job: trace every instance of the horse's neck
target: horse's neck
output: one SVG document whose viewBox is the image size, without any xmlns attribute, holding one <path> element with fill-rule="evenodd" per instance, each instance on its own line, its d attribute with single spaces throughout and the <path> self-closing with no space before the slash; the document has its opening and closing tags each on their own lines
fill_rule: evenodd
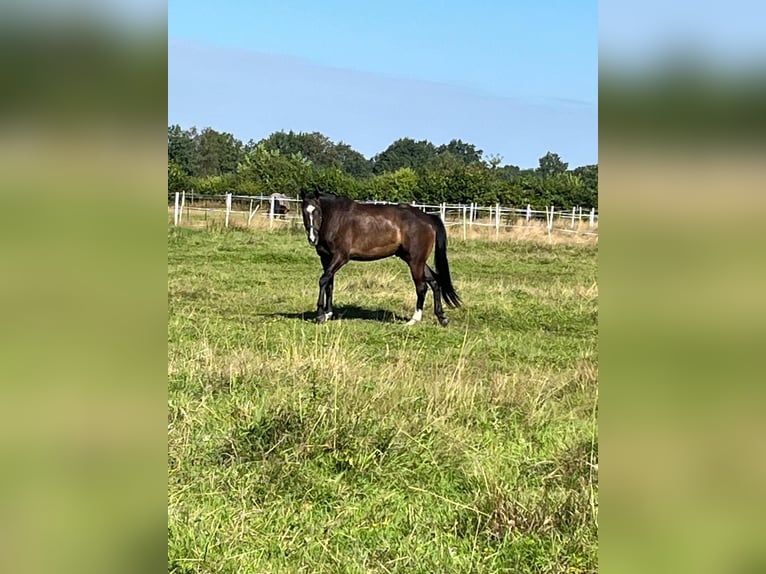
<svg viewBox="0 0 766 574">
<path fill-rule="evenodd" d="M 336 209 L 348 209 L 353 202 L 353 201 L 347 198 L 332 195 L 328 195 L 320 198 L 320 206 L 322 209 L 323 213 L 330 213 Z"/>
</svg>

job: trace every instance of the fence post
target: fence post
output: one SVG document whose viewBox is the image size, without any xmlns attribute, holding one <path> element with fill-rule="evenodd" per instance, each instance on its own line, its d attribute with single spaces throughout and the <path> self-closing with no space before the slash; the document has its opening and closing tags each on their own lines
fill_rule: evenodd
<svg viewBox="0 0 766 574">
<path fill-rule="evenodd" d="M 526 221 L 529 222 L 531 218 L 531 204 L 529 204 L 527 205 L 526 214 Z M 547 208 L 546 211 L 547 213 Z"/>
<path fill-rule="evenodd" d="M 174 216 L 174 225 L 177 226 L 179 221 L 179 192 L 175 192 Z"/>
<path fill-rule="evenodd" d="M 550 209 L 550 216 L 548 224 L 548 230 L 549 242 L 552 238 L 552 234 L 551 236 L 553 226 L 554 210 L 554 206 L 552 205 Z"/>
<path fill-rule="evenodd" d="M 248 226 L 249 226 L 253 218 L 257 213 L 260 207 L 260 204 L 255 206 L 254 210 L 251 211 L 248 218 Z"/>
<path fill-rule="evenodd" d="M 179 214 L 179 222 L 182 220 L 184 207 L 185 207 L 185 190 L 182 190 L 181 194 L 181 198 Z"/>
<path fill-rule="evenodd" d="M 595 221 L 595 208 L 592 208 L 590 214 L 589 223 L 589 227 L 593 228 Z"/>
<path fill-rule="evenodd" d="M 229 223 L 229 219 L 231 210 L 232 202 L 232 194 L 227 192 L 226 197 L 226 201 L 225 222 L 225 226 L 228 227 Z"/>
<path fill-rule="evenodd" d="M 499 203 L 497 203 L 496 206 L 495 216 L 496 218 L 495 222 L 496 234 L 496 239 L 499 235 L 500 221 L 500 216 L 501 208 Z"/>
<path fill-rule="evenodd" d="M 442 222 L 446 224 L 446 207 L 445 202 L 442 202 L 440 206 L 440 214 Z"/>
<path fill-rule="evenodd" d="M 575 220 L 576 208 L 574 205 L 572 208 L 571 227 L 573 229 L 575 229 Z"/>
<path fill-rule="evenodd" d="M 275 199 L 273 195 L 272 194 L 269 198 L 269 228 L 272 229 L 274 217 L 275 205 Z"/>
<path fill-rule="evenodd" d="M 462 208 L 463 222 L 463 238 L 465 241 L 466 237 L 466 218 L 467 206 L 463 204 Z"/>
</svg>

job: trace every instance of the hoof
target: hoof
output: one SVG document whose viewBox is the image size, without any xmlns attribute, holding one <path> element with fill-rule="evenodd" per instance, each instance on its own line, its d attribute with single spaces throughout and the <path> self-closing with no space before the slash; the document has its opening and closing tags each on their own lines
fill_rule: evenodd
<svg viewBox="0 0 766 574">
<path fill-rule="evenodd" d="M 441 316 L 443 317 L 438 317 L 438 320 L 441 326 L 446 327 L 449 323 L 449 319 L 445 316 Z"/>
<path fill-rule="evenodd" d="M 411 326 L 421 321 L 422 319 L 422 309 L 416 309 L 416 310 L 411 319 L 410 319 L 406 325 Z"/>
<path fill-rule="evenodd" d="M 330 313 L 322 313 L 317 315 L 314 321 L 318 324 L 324 323 L 324 322 L 332 317 L 333 313 L 329 312 Z"/>
</svg>

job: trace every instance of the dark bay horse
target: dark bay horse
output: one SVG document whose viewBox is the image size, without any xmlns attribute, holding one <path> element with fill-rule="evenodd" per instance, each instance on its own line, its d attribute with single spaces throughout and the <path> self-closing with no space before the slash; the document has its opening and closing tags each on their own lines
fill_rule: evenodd
<svg viewBox="0 0 766 574">
<path fill-rule="evenodd" d="M 421 320 L 425 296 L 430 285 L 434 296 L 434 312 L 440 324 L 445 326 L 449 323 L 442 306 L 442 296 L 450 307 L 460 307 L 461 301 L 452 283 L 446 252 L 447 242 L 446 228 L 440 218 L 406 205 L 378 205 L 358 203 L 347 198 L 327 193 L 313 191 L 301 193 L 303 220 L 309 243 L 316 248 L 324 270 L 319 282 L 316 322 L 321 323 L 332 316 L 334 277 L 337 271 L 350 260 L 371 261 L 396 255 L 409 265 L 417 296 L 416 310 L 407 325 L 412 325 Z M 427 261 L 435 246 L 435 270 L 427 265 Z"/>
</svg>

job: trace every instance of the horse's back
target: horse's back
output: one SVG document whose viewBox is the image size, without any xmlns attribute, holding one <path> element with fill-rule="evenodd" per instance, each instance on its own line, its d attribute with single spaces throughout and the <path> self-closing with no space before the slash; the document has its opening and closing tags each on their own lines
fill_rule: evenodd
<svg viewBox="0 0 766 574">
<path fill-rule="evenodd" d="M 417 208 L 406 205 L 394 205 L 370 206 L 377 208 L 385 208 L 376 211 L 397 230 L 397 254 L 408 260 L 413 257 L 426 259 L 432 251 L 436 236 L 436 231 L 432 224 L 431 216 Z"/>
<path fill-rule="evenodd" d="M 411 252 L 430 254 L 435 234 L 426 214 L 410 206 L 383 204 L 368 204 L 355 202 L 344 198 L 344 200 L 335 202 L 333 210 L 330 240 L 335 249 L 340 249 L 347 252 L 350 259 L 357 260 L 375 260 L 397 255 L 409 260 Z"/>
</svg>

